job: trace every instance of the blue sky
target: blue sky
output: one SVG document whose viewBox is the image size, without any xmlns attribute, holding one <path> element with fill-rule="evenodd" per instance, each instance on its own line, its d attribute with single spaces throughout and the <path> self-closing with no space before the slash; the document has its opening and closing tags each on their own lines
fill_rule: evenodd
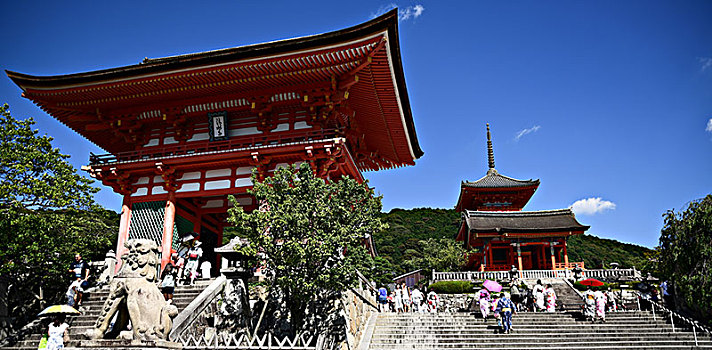
<svg viewBox="0 0 712 350">
<path fill-rule="evenodd" d="M 458 198 L 460 180 L 478 180 L 487 171 L 485 123 L 491 122 L 497 170 L 506 175 L 520 179 L 539 178 L 542 184 L 525 210 L 567 208 L 576 202 L 577 217 L 595 235 L 651 247 L 656 246 L 664 212 L 712 192 L 712 1 L 566 1 L 401 1 L 394 3 L 375 1 L 341 2 L 336 1 L 280 2 L 215 1 L 198 3 L 177 1 L 75 2 L 2 2 L 0 68 L 36 75 L 55 75 L 135 64 L 145 57 L 158 57 L 223 48 L 327 32 L 358 24 L 395 5 L 401 9 L 400 42 L 406 79 L 418 136 L 425 155 L 412 167 L 364 174 L 383 196 L 384 209 L 422 207 L 453 208 Z M 55 137 L 55 146 L 72 156 L 71 161 L 77 168 L 87 162 L 89 152 L 104 152 L 52 119 L 20 95 L 20 90 L 4 75 L 0 77 L 0 102 L 9 103 L 14 117 L 34 117 L 41 132 Z M 105 187 L 96 198 L 102 205 L 118 211 L 122 200 Z"/>
</svg>

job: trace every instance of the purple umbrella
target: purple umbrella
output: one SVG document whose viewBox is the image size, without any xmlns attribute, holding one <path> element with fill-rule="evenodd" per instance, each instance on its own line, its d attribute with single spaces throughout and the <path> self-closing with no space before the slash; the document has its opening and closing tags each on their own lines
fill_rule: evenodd
<svg viewBox="0 0 712 350">
<path fill-rule="evenodd" d="M 498 283 L 494 281 L 490 280 L 485 280 L 485 283 L 484 281 L 483 286 L 491 292 L 499 292 L 502 290 L 502 286 Z"/>
</svg>

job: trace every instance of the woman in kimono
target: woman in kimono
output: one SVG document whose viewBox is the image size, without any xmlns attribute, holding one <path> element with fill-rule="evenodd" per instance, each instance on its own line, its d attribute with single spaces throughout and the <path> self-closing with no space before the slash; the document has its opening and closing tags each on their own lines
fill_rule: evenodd
<svg viewBox="0 0 712 350">
<path fill-rule="evenodd" d="M 490 311 L 490 292 L 483 288 L 477 293 L 476 298 L 477 298 L 480 309 L 481 314 L 483 319 L 486 320 L 489 315 Z"/>
<path fill-rule="evenodd" d="M 495 318 L 497 318 L 499 317 L 499 313 L 496 309 L 499 301 L 499 296 L 496 294 L 494 294 L 492 298 L 488 301 L 490 301 L 490 312 L 494 314 Z M 498 319 L 498 323 L 499 325 L 499 321 Z"/>
<path fill-rule="evenodd" d="M 501 317 L 501 332 L 506 334 L 510 333 L 512 322 L 512 313 L 517 313 L 517 307 L 509 298 L 505 293 L 501 293 L 497 304 L 496 311 Z M 500 325 L 500 322 L 497 323 Z"/>
<path fill-rule="evenodd" d="M 585 304 L 584 305 L 584 314 L 587 320 L 592 322 L 595 321 L 595 314 L 596 310 L 595 296 L 589 287 L 583 294 Z"/>
<path fill-rule="evenodd" d="M 545 288 L 542 284 L 541 280 L 537 280 L 537 284 L 533 287 L 533 294 L 535 302 L 535 307 L 534 311 L 540 311 L 545 309 L 545 296 L 544 292 Z"/>
<path fill-rule="evenodd" d="M 600 291 L 599 291 L 594 292 L 594 293 L 596 309 L 596 317 L 601 319 L 602 322 L 605 322 L 606 304 L 606 297 L 604 293 Z"/>
<path fill-rule="evenodd" d="M 544 293 L 546 296 L 546 311 L 551 313 L 555 312 L 556 302 L 557 297 L 555 292 L 551 284 L 547 284 L 547 286 Z"/>
</svg>

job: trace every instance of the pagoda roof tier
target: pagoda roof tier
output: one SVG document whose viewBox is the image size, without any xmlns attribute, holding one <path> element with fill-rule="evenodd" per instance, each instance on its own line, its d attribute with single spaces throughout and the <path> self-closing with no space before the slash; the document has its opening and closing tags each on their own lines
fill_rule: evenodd
<svg viewBox="0 0 712 350">
<path fill-rule="evenodd" d="M 532 179 L 526 180 L 520 180 L 499 174 L 495 168 L 491 168 L 484 177 L 472 182 L 466 181 L 462 181 L 462 187 L 481 188 L 496 188 L 500 189 L 505 188 L 530 187 L 533 186 L 538 187 L 541 181 Z"/>
<path fill-rule="evenodd" d="M 278 114 L 291 110 L 313 111 L 314 120 L 328 114 L 340 120 L 351 140 L 358 140 L 358 149 L 353 152 L 360 170 L 372 170 L 410 165 L 423 154 L 417 140 L 400 54 L 397 11 L 393 10 L 370 21 L 345 29 L 316 35 L 211 51 L 145 60 L 138 64 L 89 72 L 50 76 L 34 76 L 10 71 L 6 73 L 23 91 L 23 95 L 49 114 L 103 149 L 114 154 L 136 150 L 142 144 L 136 136 L 157 128 L 181 126 L 185 128 L 205 120 L 208 112 L 228 111 L 237 115 L 252 115 L 261 118 L 278 118 Z M 372 159 L 381 160 L 374 167 Z"/>
<path fill-rule="evenodd" d="M 538 188 L 540 180 L 519 180 L 499 174 L 494 168 L 490 168 L 485 176 L 478 180 L 473 182 L 463 181 L 461 185 L 461 189 L 458 201 L 455 207 L 456 211 L 461 212 L 467 210 L 519 211 L 525 206 Z"/>
<path fill-rule="evenodd" d="M 557 210 L 531 211 L 508 212 L 494 211 L 474 211 L 466 210 L 463 214 L 463 218 L 470 232 L 483 233 L 513 233 L 532 234 L 540 232 L 561 232 L 582 233 L 591 227 L 579 223 L 571 209 L 559 209 Z"/>
</svg>

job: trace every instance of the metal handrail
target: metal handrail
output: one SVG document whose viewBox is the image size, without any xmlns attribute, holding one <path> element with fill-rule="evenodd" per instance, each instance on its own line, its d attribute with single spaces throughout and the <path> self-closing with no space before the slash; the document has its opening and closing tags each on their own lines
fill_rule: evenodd
<svg viewBox="0 0 712 350">
<path fill-rule="evenodd" d="M 675 317 L 690 325 L 692 329 L 698 328 L 709 336 L 712 336 L 712 330 L 705 326 L 699 324 L 699 322 L 683 316 L 674 311 L 669 309 L 658 302 L 653 300 L 649 297 L 644 295 L 638 291 L 635 291 L 638 297 L 645 300 L 649 302 L 654 306 L 653 311 L 655 307 L 656 307 L 666 312 L 670 313 L 671 317 Z"/>
<path fill-rule="evenodd" d="M 223 141 L 198 141 L 166 146 L 151 147 L 147 147 L 132 151 L 120 152 L 113 154 L 108 154 L 96 155 L 92 153 L 89 158 L 90 165 L 102 165 L 111 163 L 152 159 L 169 156 L 189 155 L 207 152 L 212 152 L 225 151 L 243 148 L 267 146 L 307 141 L 327 139 L 332 138 L 339 137 L 339 130 L 335 129 L 320 129 L 307 131 L 298 135 L 270 134 L 262 134 L 250 136 L 244 136 L 236 137 Z"/>
</svg>

